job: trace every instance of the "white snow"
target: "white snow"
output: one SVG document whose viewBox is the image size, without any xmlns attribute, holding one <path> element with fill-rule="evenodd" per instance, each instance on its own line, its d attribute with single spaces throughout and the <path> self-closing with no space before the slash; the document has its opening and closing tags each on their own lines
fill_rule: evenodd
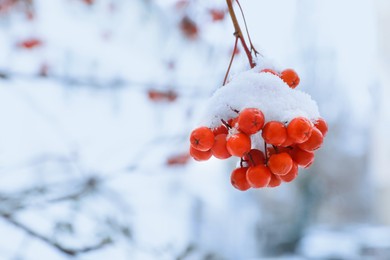
<svg viewBox="0 0 390 260">
<path fill-rule="evenodd" d="M 275 121 L 288 122 L 297 116 L 302 116 L 314 121 L 320 116 L 316 102 L 306 93 L 297 89 L 292 89 L 281 79 L 277 76 L 269 73 L 260 72 L 264 66 L 260 65 L 248 71 L 243 72 L 233 77 L 229 83 L 218 89 L 210 99 L 206 108 L 206 115 L 201 124 L 214 128 L 221 124 L 221 119 L 226 120 L 236 117 L 238 114 L 234 110 L 240 111 L 245 108 L 259 108 L 264 114 L 266 122 L 277 120 Z"/>
</svg>

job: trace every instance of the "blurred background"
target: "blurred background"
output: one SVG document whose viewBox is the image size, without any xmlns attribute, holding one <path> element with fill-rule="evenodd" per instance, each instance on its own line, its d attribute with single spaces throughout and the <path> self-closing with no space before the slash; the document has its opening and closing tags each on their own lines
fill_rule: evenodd
<svg viewBox="0 0 390 260">
<path fill-rule="evenodd" d="M 310 94 L 317 101 L 322 115 L 329 124 L 329 133 L 311 169 L 303 170 L 295 181 L 277 188 L 240 192 L 230 185 L 230 173 L 237 162 L 233 159 L 225 161 L 215 160 L 199 163 L 188 158 L 188 135 L 205 112 L 203 108 L 211 94 L 221 86 L 234 45 L 233 28 L 224 0 L 208 1 L 192 0 L 0 0 L 0 259 L 200 259 L 390 259 L 390 101 L 390 0 L 272 0 L 241 0 L 252 39 L 258 51 L 282 68 L 294 68 L 301 77 L 300 89 Z M 241 49 L 234 62 L 231 75 L 249 68 Z"/>
</svg>

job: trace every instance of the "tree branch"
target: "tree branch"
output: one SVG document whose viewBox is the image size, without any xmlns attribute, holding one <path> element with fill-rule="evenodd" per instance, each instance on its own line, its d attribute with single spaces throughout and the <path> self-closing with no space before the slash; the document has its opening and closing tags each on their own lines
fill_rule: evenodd
<svg viewBox="0 0 390 260">
<path fill-rule="evenodd" d="M 69 256 L 74 256 L 96 250 L 100 249 L 109 244 L 113 241 L 109 238 L 102 239 L 100 242 L 94 245 L 88 246 L 81 248 L 67 248 L 43 235 L 38 233 L 27 226 L 15 220 L 12 216 L 13 215 L 5 214 L 1 214 L 0 216 L 9 223 L 18 228 L 22 230 L 29 235 L 40 240 L 53 247 L 59 251 Z"/>
</svg>

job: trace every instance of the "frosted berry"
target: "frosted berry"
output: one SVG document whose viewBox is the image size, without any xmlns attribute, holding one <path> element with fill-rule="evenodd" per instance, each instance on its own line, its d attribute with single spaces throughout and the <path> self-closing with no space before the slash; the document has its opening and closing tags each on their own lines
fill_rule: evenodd
<svg viewBox="0 0 390 260">
<path fill-rule="evenodd" d="M 293 165 L 293 161 L 291 157 L 288 153 L 284 152 L 280 153 L 271 155 L 269 159 L 267 164 L 272 173 L 276 175 L 286 175 L 291 169 Z"/>
<path fill-rule="evenodd" d="M 251 187 L 250 186 L 247 180 L 247 167 L 243 167 L 241 168 L 236 168 L 231 174 L 231 184 L 237 189 L 243 191 L 247 190 Z"/>
<path fill-rule="evenodd" d="M 308 140 L 311 134 L 313 127 L 312 123 L 306 118 L 304 117 L 298 117 L 296 118 L 295 118 L 289 123 L 287 127 L 287 131 L 288 137 L 292 139 L 294 143 L 302 143 Z"/>
<path fill-rule="evenodd" d="M 214 135 L 212 131 L 209 128 L 205 127 L 200 127 L 192 131 L 190 138 L 191 146 L 196 149 L 200 151 L 207 151 L 211 149 L 214 143 Z"/>
<path fill-rule="evenodd" d="M 294 148 L 291 153 L 291 156 L 294 161 L 295 162 L 300 166 L 304 167 L 305 168 L 309 167 L 313 162 L 314 160 L 314 152 L 310 152 L 306 151 L 303 150 L 298 147 L 294 147 Z"/>
<path fill-rule="evenodd" d="M 270 121 L 265 124 L 263 129 L 262 132 L 262 136 L 264 140 L 266 143 L 278 146 L 284 143 L 287 138 L 287 133 L 286 128 L 283 123 L 282 123 L 278 121 Z"/>
<path fill-rule="evenodd" d="M 289 87 L 293 89 L 297 87 L 300 81 L 300 79 L 297 73 L 292 69 L 287 69 L 283 71 L 282 71 L 280 75 L 281 79 L 288 85 L 289 85 Z"/>
<path fill-rule="evenodd" d="M 197 161 L 205 161 L 211 158 L 212 154 L 211 150 L 206 151 L 202 151 L 198 150 L 191 146 L 190 149 L 190 155 Z"/>
<path fill-rule="evenodd" d="M 278 176 L 283 182 L 290 182 L 296 178 L 298 174 L 298 167 L 297 163 L 293 163 L 293 165 L 291 169 L 286 175 Z"/>
<path fill-rule="evenodd" d="M 258 165 L 253 167 L 249 167 L 247 173 L 247 180 L 250 186 L 254 188 L 259 188 L 268 186 L 271 180 L 271 176 L 272 174 L 268 167 L 264 165 Z"/>
<path fill-rule="evenodd" d="M 314 125 L 318 130 L 320 130 L 323 136 L 324 137 L 325 137 L 328 131 L 328 126 L 326 122 L 323 118 L 319 118 L 319 120 L 318 118 Z"/>
<path fill-rule="evenodd" d="M 238 133 L 230 136 L 227 140 L 227 149 L 231 155 L 241 157 L 251 150 L 251 139 L 246 134 L 242 133 Z"/>
<path fill-rule="evenodd" d="M 226 147 L 226 142 L 227 135 L 225 134 L 220 134 L 216 136 L 215 135 L 215 139 L 213 147 L 211 149 L 212 155 L 217 158 L 220 159 L 226 159 L 230 157 L 231 157 L 231 155 L 228 151 Z"/>
<path fill-rule="evenodd" d="M 240 112 L 237 120 L 238 128 L 240 131 L 245 133 L 249 135 L 254 134 L 261 130 L 264 124 L 264 116 L 262 112 L 258 109 L 254 108 L 246 108 Z"/>
<path fill-rule="evenodd" d="M 315 127 L 314 127 L 310 136 L 308 140 L 302 143 L 297 145 L 297 146 L 303 150 L 308 151 L 313 151 L 317 149 L 322 145 L 323 141 L 323 136 L 321 132 Z"/>
<path fill-rule="evenodd" d="M 265 157 L 263 152 L 257 149 L 251 149 L 248 153 L 244 155 L 243 160 L 247 162 L 248 166 L 256 166 L 261 164 L 265 164 Z"/>
</svg>

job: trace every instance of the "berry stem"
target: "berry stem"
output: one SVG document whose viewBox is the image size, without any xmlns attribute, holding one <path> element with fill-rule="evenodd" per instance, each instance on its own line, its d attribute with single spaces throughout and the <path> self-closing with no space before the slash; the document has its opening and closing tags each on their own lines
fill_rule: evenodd
<svg viewBox="0 0 390 260">
<path fill-rule="evenodd" d="M 240 111 L 231 107 L 230 107 L 232 111 L 238 114 L 239 114 Z"/>
<path fill-rule="evenodd" d="M 229 125 L 231 124 L 227 123 L 224 119 L 221 119 L 222 124 L 226 126 L 224 127 L 228 127 L 226 128 L 230 129 L 233 127 Z"/>
<path fill-rule="evenodd" d="M 268 162 L 268 157 L 267 148 L 267 144 L 264 140 L 264 149 L 265 159 L 266 165 Z"/>
<path fill-rule="evenodd" d="M 236 53 L 238 42 L 238 37 L 236 37 L 233 51 L 231 59 L 226 73 L 225 78 L 224 76 L 223 86 L 225 85 L 230 71 L 233 60 Z"/>
<path fill-rule="evenodd" d="M 240 167 L 243 168 L 244 167 L 243 164 L 245 161 L 241 156 L 240 161 Z"/>
<path fill-rule="evenodd" d="M 251 68 L 254 68 L 256 64 L 254 63 L 253 59 L 252 54 L 247 45 L 244 38 L 239 24 L 232 5 L 232 0 L 226 0 L 229 11 L 230 16 L 232 20 L 234 28 L 235 28 L 234 37 L 235 35 L 236 39 L 239 39 L 244 50 L 247 56 Z"/>
<path fill-rule="evenodd" d="M 243 10 L 239 1 L 240 0 L 235 0 L 237 4 L 238 5 L 244 22 L 245 28 L 249 42 L 250 46 L 250 50 L 251 52 L 253 51 L 255 55 L 256 57 L 258 53 L 260 55 L 262 56 L 255 48 L 251 40 L 251 39 L 248 28 L 245 16 Z"/>
</svg>

